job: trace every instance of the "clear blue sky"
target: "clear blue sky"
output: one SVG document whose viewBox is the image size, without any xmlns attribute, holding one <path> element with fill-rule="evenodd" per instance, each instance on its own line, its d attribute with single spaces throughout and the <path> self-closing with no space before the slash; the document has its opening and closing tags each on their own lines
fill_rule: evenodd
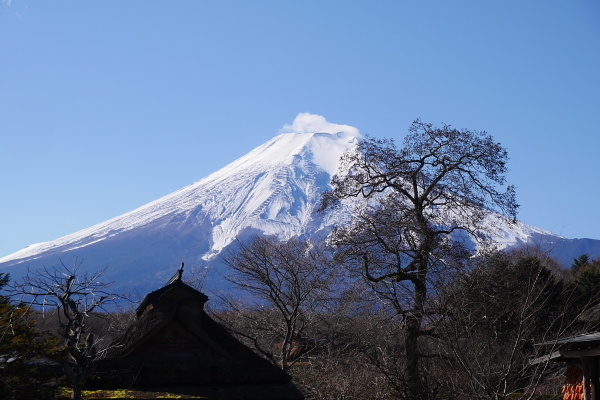
<svg viewBox="0 0 600 400">
<path fill-rule="evenodd" d="M 334 123 L 351 125 L 372 136 L 401 138 L 414 118 L 487 132 L 508 148 L 511 159 L 509 181 L 517 186 L 521 221 L 570 237 L 600 238 L 600 4 L 597 0 L 531 1 L 231 1 L 68 1 L 0 0 L 0 257 L 33 243 L 52 240 L 132 210 L 206 176 L 273 137 L 300 112 L 318 113 Z"/>
</svg>

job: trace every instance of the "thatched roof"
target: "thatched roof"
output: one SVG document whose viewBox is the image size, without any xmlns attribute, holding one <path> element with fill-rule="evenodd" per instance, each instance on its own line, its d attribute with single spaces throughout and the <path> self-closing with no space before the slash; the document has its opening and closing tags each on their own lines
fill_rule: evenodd
<svg viewBox="0 0 600 400">
<path fill-rule="evenodd" d="M 198 303 L 197 307 L 203 310 L 204 305 L 208 300 L 207 296 L 185 284 L 182 279 L 184 264 L 182 263 L 181 267 L 169 280 L 165 286 L 148 294 L 137 308 L 136 313 L 137 319 L 149 308 L 154 308 L 158 305 L 164 306 L 169 297 L 173 297 L 173 295 L 179 291 L 183 290 L 186 297 L 196 300 Z"/>
<path fill-rule="evenodd" d="M 218 385 L 241 384 L 279 384 L 289 382 L 290 376 L 245 346 L 205 313 L 203 307 L 208 297 L 182 282 L 180 273 L 178 279 L 171 280 L 166 286 L 147 295 L 137 311 L 137 319 L 124 334 L 114 339 L 107 352 L 106 358 L 96 363 L 98 372 L 94 376 L 92 384 L 98 385 L 124 387 L 135 387 L 165 385 Z"/>
</svg>

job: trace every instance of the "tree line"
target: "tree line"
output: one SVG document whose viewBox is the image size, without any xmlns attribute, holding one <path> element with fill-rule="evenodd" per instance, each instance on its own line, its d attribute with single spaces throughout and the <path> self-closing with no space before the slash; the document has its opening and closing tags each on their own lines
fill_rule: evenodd
<svg viewBox="0 0 600 400">
<path fill-rule="evenodd" d="M 600 315 L 594 307 L 598 305 L 600 285 L 600 260 L 590 261 L 580 269 L 565 269 L 536 247 L 508 251 L 492 251 L 472 259 L 464 271 L 442 278 L 444 284 L 431 290 L 417 342 L 419 375 L 421 380 L 421 399 L 503 399 L 514 393 L 561 393 L 564 369 L 561 364 L 531 363 L 533 359 L 555 351 L 557 339 L 597 329 Z M 314 265 L 307 260 L 324 259 L 324 266 L 336 265 L 331 249 L 298 239 L 282 242 L 272 238 L 258 237 L 248 243 L 244 243 L 226 259 L 233 270 L 232 281 L 243 283 L 240 287 L 252 291 L 259 300 L 251 302 L 225 297 L 222 303 L 227 307 L 214 311 L 214 316 L 247 344 L 292 375 L 309 399 L 412 399 L 406 338 L 407 320 L 397 309 L 398 305 L 381 296 L 365 278 L 354 280 L 347 270 L 336 276 L 315 276 L 318 282 L 299 278 Z M 293 298 L 288 308 L 279 306 L 281 298 Z M 398 303 L 403 302 L 402 293 L 397 289 Z"/>
</svg>

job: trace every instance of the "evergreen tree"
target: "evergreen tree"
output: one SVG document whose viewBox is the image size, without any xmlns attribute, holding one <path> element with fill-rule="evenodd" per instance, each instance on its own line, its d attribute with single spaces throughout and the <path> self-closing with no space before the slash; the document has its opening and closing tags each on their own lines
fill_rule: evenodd
<svg viewBox="0 0 600 400">
<path fill-rule="evenodd" d="M 589 259 L 589 255 L 588 254 L 584 254 L 579 257 L 574 259 L 573 263 L 571 267 L 572 271 L 575 273 L 580 270 L 584 267 L 588 265 L 590 261 Z"/>
<path fill-rule="evenodd" d="M 45 362 L 56 359 L 59 351 L 59 341 L 47 332 L 43 332 L 36 328 L 35 323 L 31 318 L 31 308 L 23 304 L 13 304 L 5 295 L 0 295 L 0 398 L 9 400 L 34 399 L 53 399 L 54 391 L 50 384 L 55 375 Z M 10 278 L 8 274 L 0 273 L 0 290 L 8 284 Z"/>
</svg>

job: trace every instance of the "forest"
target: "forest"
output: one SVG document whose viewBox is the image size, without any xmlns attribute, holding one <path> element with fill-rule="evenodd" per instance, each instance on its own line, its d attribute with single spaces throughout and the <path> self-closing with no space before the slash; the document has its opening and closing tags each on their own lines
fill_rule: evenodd
<svg viewBox="0 0 600 400">
<path fill-rule="evenodd" d="M 555 351 L 557 339 L 597 330 L 599 324 L 600 260 L 591 261 L 584 255 L 575 259 L 570 269 L 563 269 L 557 262 L 534 249 L 523 249 L 516 251 L 491 253 L 477 260 L 467 272 L 456 274 L 437 290 L 429 303 L 427 316 L 419 340 L 419 372 L 426 383 L 427 399 L 501 399 L 520 394 L 553 394 L 560 398 L 566 369 L 562 363 L 543 362 L 533 365 L 531 361 Z M 277 277 L 267 284 L 261 283 L 259 275 L 246 275 L 245 284 L 253 286 L 255 295 L 266 294 L 270 283 L 281 289 L 272 300 L 265 298 L 260 303 L 237 300 L 225 294 L 208 310 L 213 318 L 223 324 L 243 342 L 276 365 L 287 371 L 307 399 L 410 399 L 406 360 L 404 318 L 388 305 L 362 280 L 347 282 L 348 276 L 334 276 L 314 270 L 313 266 L 331 262 L 321 248 L 298 241 L 281 242 L 261 237 L 244 246 L 228 260 L 248 271 L 260 261 L 260 268 Z M 38 360 L 64 361 L 66 344 L 57 315 L 61 308 L 40 309 L 12 302 L 4 295 L 1 300 L 0 343 L 3 365 L 0 370 L 2 399 L 55 398 L 58 388 L 46 384 L 55 380 L 56 373 Z M 111 312 L 92 312 L 85 317 L 83 343 L 91 333 L 96 339 L 97 357 L 101 357 L 102 349 L 136 317 L 132 305 L 128 308 Z M 186 282 L 201 288 L 202 276 L 191 273 Z M 9 276 L 3 275 L 2 286 L 10 285 Z M 69 386 L 69 380 L 59 379 L 56 384 Z M 233 274 L 232 280 L 244 276 Z"/>
</svg>

